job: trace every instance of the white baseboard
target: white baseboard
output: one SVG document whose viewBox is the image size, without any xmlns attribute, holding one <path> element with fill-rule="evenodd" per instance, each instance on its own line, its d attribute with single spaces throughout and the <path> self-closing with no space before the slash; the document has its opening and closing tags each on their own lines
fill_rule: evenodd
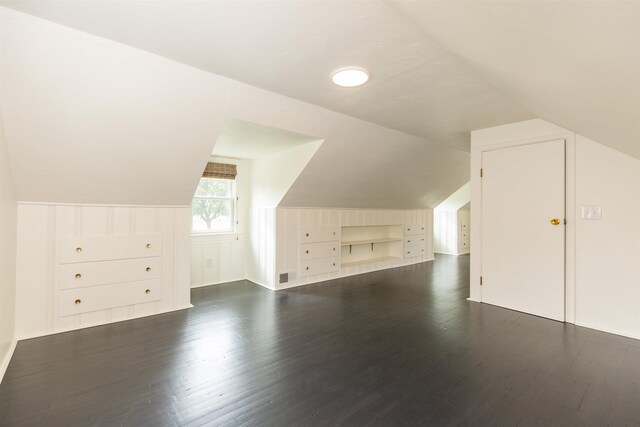
<svg viewBox="0 0 640 427">
<path fill-rule="evenodd" d="M 17 343 L 17 339 L 14 339 L 11 344 L 11 345 L 8 350 L 4 357 L 0 366 L 0 384 L 2 381 L 5 373 L 8 367 L 15 350 Z"/>
<path fill-rule="evenodd" d="M 97 322 L 92 324 L 88 324 L 81 327 L 75 327 L 67 328 L 50 332 L 37 333 L 33 334 L 25 335 L 21 335 L 16 339 L 19 341 L 53 335 L 60 333 L 64 333 L 72 331 L 100 326 L 113 324 L 141 318 L 149 317 L 161 314 L 163 314 L 187 309 L 195 307 L 191 304 L 151 314 L 143 314 L 137 315 L 124 319 L 114 321 L 104 322 Z"/>
<path fill-rule="evenodd" d="M 220 285 L 225 284 L 237 281 L 250 280 L 246 278 L 236 278 L 238 279 L 233 279 L 217 282 L 202 284 L 195 285 L 191 285 L 190 289 L 195 289 L 203 287 Z"/>
<path fill-rule="evenodd" d="M 598 331 L 602 332 L 616 335 L 629 338 L 640 340 L 640 335 L 612 329 L 600 327 L 588 324 L 575 322 L 575 326 L 578 326 Z"/>
<path fill-rule="evenodd" d="M 434 253 L 441 254 L 457 256 L 465 255 L 470 253 L 470 251 L 463 252 L 459 253 L 446 252 L 434 251 Z"/>
</svg>

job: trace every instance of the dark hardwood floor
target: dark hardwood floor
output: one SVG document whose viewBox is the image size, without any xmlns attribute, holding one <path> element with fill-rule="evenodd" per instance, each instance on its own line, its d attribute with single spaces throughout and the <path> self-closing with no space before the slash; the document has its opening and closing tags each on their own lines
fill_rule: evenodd
<svg viewBox="0 0 640 427">
<path fill-rule="evenodd" d="M 327 426 L 472 425 L 477 426 L 640 425 L 640 341 L 564 324 L 495 307 L 468 302 L 468 257 L 438 256 L 438 261 L 342 279 L 274 293 L 246 281 L 193 290 L 193 309 L 34 339 L 20 342 L 0 388 L 0 424 L 4 426 L 59 426 L 116 425 L 139 426 L 191 425 Z"/>
</svg>

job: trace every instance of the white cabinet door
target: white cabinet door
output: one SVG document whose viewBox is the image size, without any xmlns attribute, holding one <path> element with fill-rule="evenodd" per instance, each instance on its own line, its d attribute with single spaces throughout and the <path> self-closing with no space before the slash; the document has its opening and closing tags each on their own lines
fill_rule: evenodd
<svg viewBox="0 0 640 427">
<path fill-rule="evenodd" d="M 483 176 L 482 181 L 482 301 L 488 303 L 557 320 L 564 320 L 565 294 L 564 273 L 565 147 L 563 139 L 483 152 L 482 157 Z"/>
</svg>

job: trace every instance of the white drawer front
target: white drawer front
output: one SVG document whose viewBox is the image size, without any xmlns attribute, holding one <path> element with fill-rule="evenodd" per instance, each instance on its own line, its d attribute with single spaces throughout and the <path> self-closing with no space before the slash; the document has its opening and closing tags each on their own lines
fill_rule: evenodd
<svg viewBox="0 0 640 427">
<path fill-rule="evenodd" d="M 405 232 L 405 236 L 410 235 L 415 235 L 426 234 L 426 227 L 425 225 L 417 224 L 406 224 L 404 227 Z"/>
<path fill-rule="evenodd" d="M 426 255 L 426 248 L 425 244 L 420 246 L 410 247 L 404 249 L 404 258 L 410 258 L 424 256 Z"/>
<path fill-rule="evenodd" d="M 339 261 L 338 257 L 330 257 L 328 258 L 323 258 L 304 260 L 300 262 L 299 277 L 335 272 L 339 271 Z"/>
<path fill-rule="evenodd" d="M 301 243 L 324 242 L 329 241 L 340 240 L 340 230 L 341 230 L 339 226 L 311 226 L 309 227 L 301 227 L 299 231 L 299 242 Z"/>
<path fill-rule="evenodd" d="M 422 235 L 415 235 L 411 236 L 408 236 L 404 238 L 404 246 L 405 248 L 410 247 L 424 245 L 426 244 L 426 237 Z"/>
<path fill-rule="evenodd" d="M 462 241 L 462 249 L 465 250 L 470 248 L 470 243 L 469 239 L 465 239 L 463 240 Z"/>
<path fill-rule="evenodd" d="M 299 259 L 302 260 L 319 258 L 328 257 L 334 257 L 338 255 L 340 250 L 340 245 L 339 241 L 335 241 L 331 242 L 325 242 L 315 243 L 301 244 L 299 247 Z"/>
<path fill-rule="evenodd" d="M 123 283 L 65 290 L 59 291 L 59 317 L 66 316 L 141 303 L 156 301 L 161 298 L 161 288 L 159 279 L 155 279 L 128 283 Z"/>
<path fill-rule="evenodd" d="M 105 236 L 62 236 L 59 249 L 60 253 L 60 263 L 70 263 L 134 258 L 161 256 L 162 252 L 162 236 L 158 234 L 152 235 Z"/>
<path fill-rule="evenodd" d="M 115 283 L 129 282 L 159 278 L 161 273 L 161 257 L 155 257 L 151 258 L 138 258 L 125 260 L 105 261 L 81 263 L 66 264 L 60 265 L 60 289 L 68 289 Z"/>
</svg>

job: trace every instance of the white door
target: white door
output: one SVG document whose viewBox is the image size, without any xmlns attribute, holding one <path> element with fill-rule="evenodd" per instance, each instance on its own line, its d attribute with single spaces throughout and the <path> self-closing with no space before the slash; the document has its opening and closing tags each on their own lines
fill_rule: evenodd
<svg viewBox="0 0 640 427">
<path fill-rule="evenodd" d="M 565 140 L 555 140 L 483 152 L 482 157 L 482 282 L 481 293 L 483 302 L 561 321 L 565 320 L 565 232 L 564 228 L 565 196 Z"/>
</svg>

